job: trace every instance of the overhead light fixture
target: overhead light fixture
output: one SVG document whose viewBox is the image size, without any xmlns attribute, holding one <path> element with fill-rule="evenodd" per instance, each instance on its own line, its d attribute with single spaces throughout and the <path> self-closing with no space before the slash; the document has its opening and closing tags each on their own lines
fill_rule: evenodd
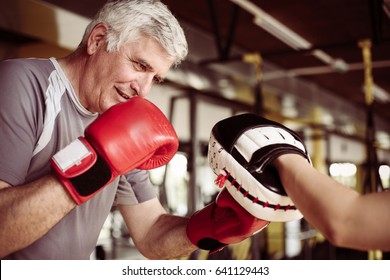
<svg viewBox="0 0 390 280">
<path fill-rule="evenodd" d="M 296 50 L 305 50 L 310 49 L 313 47 L 311 43 L 301 36 L 286 26 L 257 6 L 250 1 L 246 0 L 229 0 L 234 3 L 254 16 L 254 23 L 265 30 L 272 35 L 292 48 Z M 326 64 L 336 68 L 346 68 L 347 64 L 341 59 L 336 59 L 327 54 L 321 50 L 316 49 L 312 51 L 312 55 Z"/>
<path fill-rule="evenodd" d="M 281 24 L 273 18 L 269 16 L 268 17 L 263 16 L 254 18 L 254 23 L 262 28 L 283 42 L 296 50 L 307 49 L 311 48 L 312 44 L 285 26 Z"/>
<path fill-rule="evenodd" d="M 230 0 L 234 3 L 254 16 L 254 23 L 262 28 L 289 46 L 297 50 L 304 49 L 308 49 L 312 47 L 312 44 L 302 37 L 267 13 L 256 5 L 251 2 L 247 0 Z"/>
<path fill-rule="evenodd" d="M 390 0 L 383 0 L 383 9 L 384 11 L 388 17 L 389 19 L 390 17 Z"/>
</svg>

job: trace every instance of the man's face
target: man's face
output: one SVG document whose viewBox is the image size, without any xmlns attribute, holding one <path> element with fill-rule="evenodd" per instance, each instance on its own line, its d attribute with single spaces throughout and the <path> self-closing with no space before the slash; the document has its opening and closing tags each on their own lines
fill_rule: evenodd
<svg viewBox="0 0 390 280">
<path fill-rule="evenodd" d="M 124 44 L 119 51 L 110 53 L 106 51 L 106 43 L 99 45 L 93 53 L 88 58 L 83 76 L 80 82 L 79 96 L 81 102 L 89 111 L 94 112 L 102 113 L 112 106 L 122 102 L 125 102 L 133 96 L 138 96 L 145 97 L 149 92 L 153 83 L 159 83 L 163 80 L 172 65 L 173 59 L 169 58 L 166 51 L 156 40 L 146 37 L 140 37 L 142 38 L 133 43 Z"/>
</svg>

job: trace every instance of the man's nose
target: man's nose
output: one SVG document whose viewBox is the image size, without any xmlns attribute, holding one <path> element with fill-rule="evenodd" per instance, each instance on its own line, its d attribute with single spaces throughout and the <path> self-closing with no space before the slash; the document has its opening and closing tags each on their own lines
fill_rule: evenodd
<svg viewBox="0 0 390 280">
<path fill-rule="evenodd" d="M 138 93 L 139 96 L 144 97 L 149 94 L 150 91 L 153 84 L 154 75 L 152 74 L 146 74 L 142 76 L 140 83 L 140 87 Z"/>
</svg>

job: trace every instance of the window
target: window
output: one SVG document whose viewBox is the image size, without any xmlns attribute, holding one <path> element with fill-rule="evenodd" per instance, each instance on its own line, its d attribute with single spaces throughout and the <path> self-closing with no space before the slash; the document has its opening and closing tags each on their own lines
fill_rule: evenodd
<svg viewBox="0 0 390 280">
<path fill-rule="evenodd" d="M 357 168 L 355 164 L 351 163 L 332 163 L 329 168 L 329 171 L 332 178 L 341 183 L 345 185 L 349 186 L 353 188 L 356 188 L 356 176 Z"/>
<path fill-rule="evenodd" d="M 390 186 L 390 166 L 388 165 L 381 165 L 379 168 L 379 174 L 381 179 L 382 185 L 385 189 L 389 188 Z"/>
</svg>

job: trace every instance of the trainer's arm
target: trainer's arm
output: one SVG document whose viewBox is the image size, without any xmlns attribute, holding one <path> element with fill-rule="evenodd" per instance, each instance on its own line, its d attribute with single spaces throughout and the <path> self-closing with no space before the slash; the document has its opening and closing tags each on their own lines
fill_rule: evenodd
<svg viewBox="0 0 390 280">
<path fill-rule="evenodd" d="M 297 207 L 308 221 L 325 235 L 329 241 L 338 246 L 346 247 L 364 250 L 375 249 L 390 250 L 390 192 L 366 194 L 368 195 L 362 195 L 350 188 L 340 184 L 328 176 L 319 172 L 307 163 L 306 159 L 300 156 L 292 154 L 286 154 L 277 158 L 274 163 L 280 175 L 283 184 L 288 194 L 292 199 Z"/>
<path fill-rule="evenodd" d="M 28 184 L 14 187 L 9 186 L 6 182 L 0 180 L 0 259 L 29 245 L 41 237 L 68 213 L 72 209 L 76 206 L 75 202 L 71 199 L 69 195 L 54 175 L 48 175 Z"/>
<path fill-rule="evenodd" d="M 187 218 L 167 214 L 165 210 L 157 199 L 153 199 L 142 203 L 129 206 L 119 205 L 118 207 L 124 219 L 130 233 L 137 248 L 146 258 L 153 259 L 172 259 L 190 255 L 193 251 L 197 249 L 189 240 L 186 233 L 186 228 L 188 220 Z"/>
</svg>

